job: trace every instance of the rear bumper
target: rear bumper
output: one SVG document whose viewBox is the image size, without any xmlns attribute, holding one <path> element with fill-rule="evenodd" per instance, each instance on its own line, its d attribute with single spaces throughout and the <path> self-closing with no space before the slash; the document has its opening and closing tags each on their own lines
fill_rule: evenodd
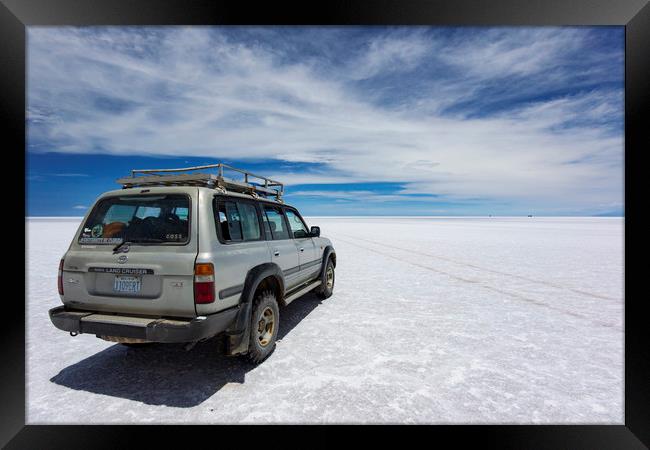
<svg viewBox="0 0 650 450">
<path fill-rule="evenodd" d="M 105 314 L 100 312 L 67 309 L 64 305 L 49 310 L 50 320 L 59 329 L 70 332 L 92 334 L 100 336 L 107 336 L 142 339 L 153 342 L 162 342 L 166 343 L 199 341 L 213 336 L 226 330 L 233 322 L 238 312 L 238 306 L 227 310 L 200 318 L 188 319 L 159 319 Z"/>
</svg>

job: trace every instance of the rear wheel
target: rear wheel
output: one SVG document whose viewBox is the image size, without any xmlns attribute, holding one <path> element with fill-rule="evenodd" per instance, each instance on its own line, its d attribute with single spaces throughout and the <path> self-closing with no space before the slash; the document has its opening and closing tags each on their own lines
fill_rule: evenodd
<svg viewBox="0 0 650 450">
<path fill-rule="evenodd" d="M 248 358 L 256 364 L 266 359 L 273 351 L 275 347 L 279 324 L 279 310 L 275 294 L 268 289 L 257 294 L 253 306 Z"/>
<path fill-rule="evenodd" d="M 321 281 L 321 285 L 315 291 L 317 296 L 322 299 L 328 298 L 332 295 L 333 291 L 334 283 L 335 279 L 334 266 L 333 262 L 331 258 L 329 258 Z"/>
</svg>

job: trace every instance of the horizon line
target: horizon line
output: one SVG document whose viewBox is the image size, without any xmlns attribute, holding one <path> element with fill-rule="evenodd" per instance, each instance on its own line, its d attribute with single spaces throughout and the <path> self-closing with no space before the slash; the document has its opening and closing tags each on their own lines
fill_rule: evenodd
<svg viewBox="0 0 650 450">
<path fill-rule="evenodd" d="M 542 215 L 544 214 L 536 215 L 480 215 L 312 215 L 304 214 L 303 217 L 324 218 L 363 218 L 367 217 L 388 218 L 406 218 L 411 217 L 434 218 L 493 218 L 497 217 L 502 218 L 518 218 L 522 217 L 531 218 L 539 217 L 552 218 L 624 218 L 624 215 Z M 25 216 L 26 219 L 82 219 L 86 216 Z"/>
</svg>

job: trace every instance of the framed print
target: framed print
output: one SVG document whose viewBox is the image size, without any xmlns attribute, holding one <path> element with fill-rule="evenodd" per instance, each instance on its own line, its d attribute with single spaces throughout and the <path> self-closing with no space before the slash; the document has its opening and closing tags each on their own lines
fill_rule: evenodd
<svg viewBox="0 0 650 450">
<path fill-rule="evenodd" d="M 2 442 L 8 449 L 92 445 L 114 447 L 144 433 L 197 433 L 194 429 L 164 425 L 262 425 L 427 424 L 427 432 L 468 443 L 488 441 L 507 448 L 643 448 L 649 444 L 648 335 L 633 259 L 643 235 L 633 199 L 642 189 L 638 176 L 645 139 L 650 8 L 645 1 L 549 3 L 526 2 L 360 1 L 307 5 L 245 4 L 230 2 L 1 1 L 0 15 L 1 98 L 7 172 L 18 174 L 14 161 L 24 161 L 25 304 L 8 298 L 3 375 Z"/>
</svg>

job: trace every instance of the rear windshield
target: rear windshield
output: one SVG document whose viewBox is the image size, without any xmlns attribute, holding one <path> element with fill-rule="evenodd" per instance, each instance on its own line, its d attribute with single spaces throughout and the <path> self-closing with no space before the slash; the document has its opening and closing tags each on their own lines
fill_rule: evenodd
<svg viewBox="0 0 650 450">
<path fill-rule="evenodd" d="M 97 203 L 85 224 L 79 239 L 80 244 L 118 244 L 122 242 L 143 243 L 170 243 L 183 244 L 189 242 L 189 213 L 190 201 L 189 196 L 181 194 L 171 194 L 167 195 L 141 195 L 119 196 L 106 198 Z"/>
</svg>

